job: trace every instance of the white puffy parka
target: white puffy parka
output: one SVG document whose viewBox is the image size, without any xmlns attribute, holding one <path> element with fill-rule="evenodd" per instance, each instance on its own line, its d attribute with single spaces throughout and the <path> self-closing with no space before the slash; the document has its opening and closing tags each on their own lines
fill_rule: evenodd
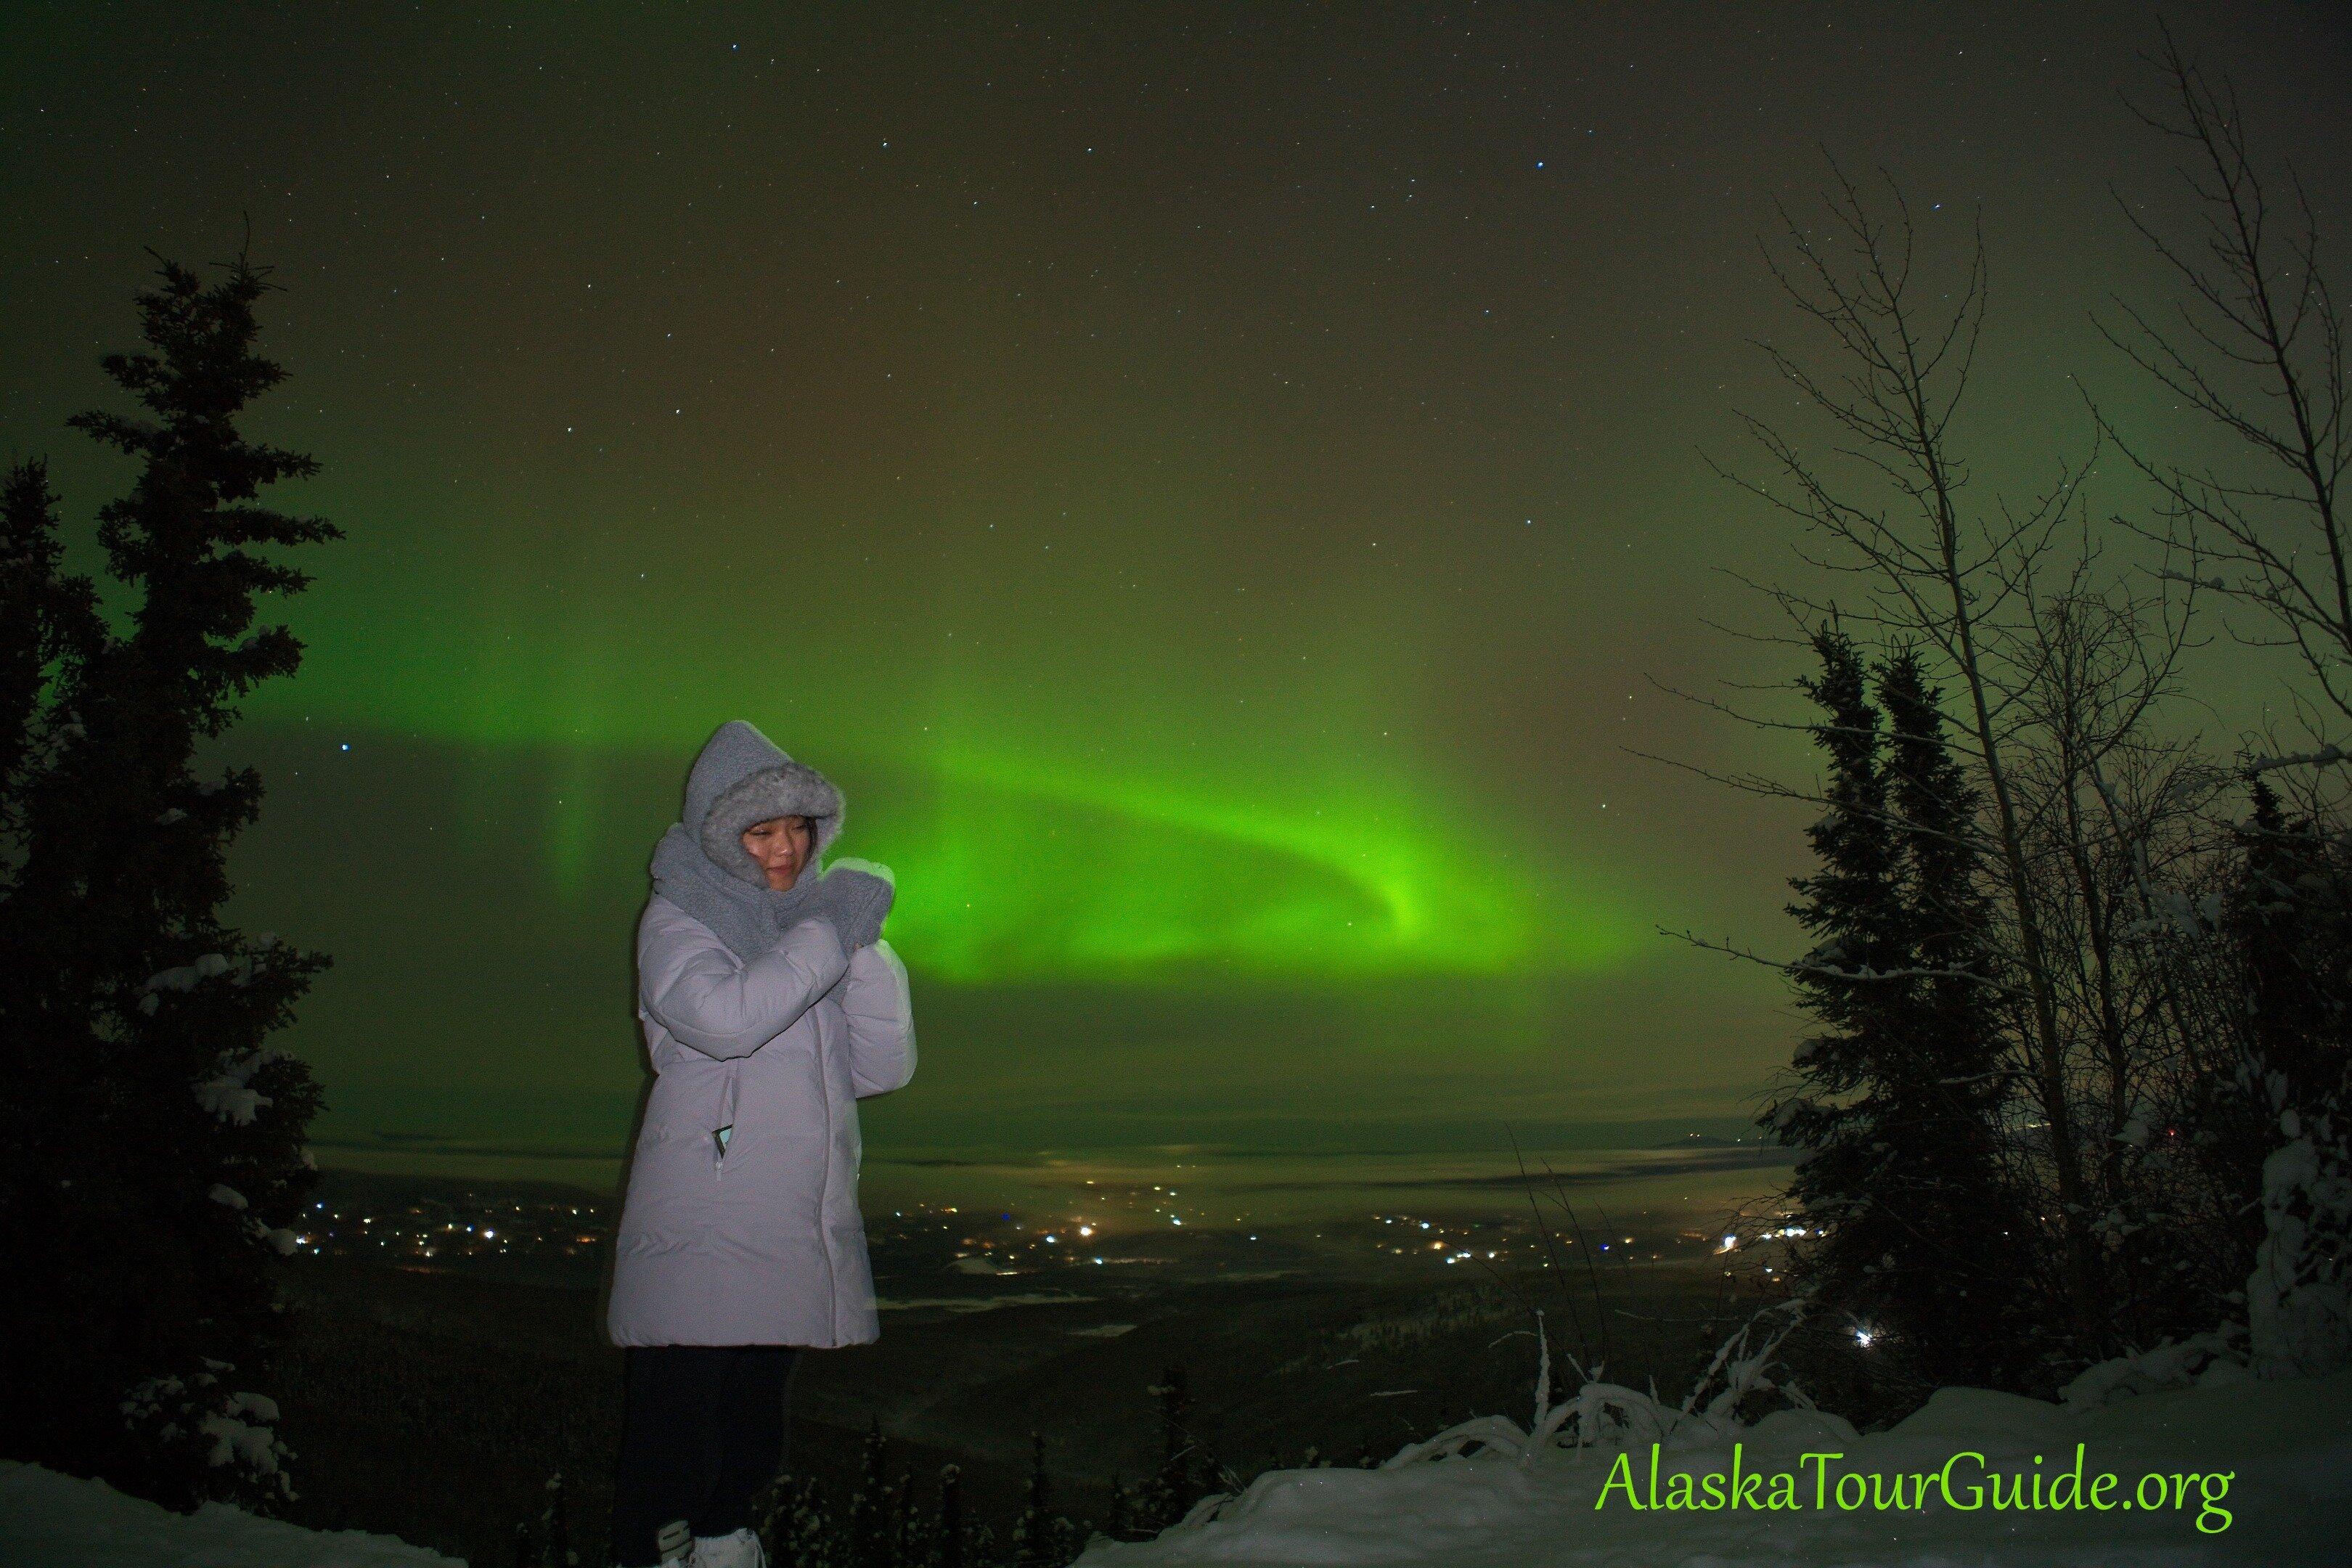
<svg viewBox="0 0 2352 1568">
<path fill-rule="evenodd" d="M 639 1014 L 656 1079 L 635 1150 L 620 1226 L 606 1328 L 617 1346 L 778 1344 L 828 1348 L 875 1342 L 880 1331 L 858 1194 L 862 1146 L 856 1100 L 902 1088 L 914 1074 L 916 1050 L 907 969 L 885 941 L 845 953 L 831 922 L 812 917 L 789 927 L 772 950 L 744 962 L 687 910 L 656 893 L 646 904 L 638 931 Z M 732 1126 L 723 1147 L 716 1131 Z"/>
</svg>

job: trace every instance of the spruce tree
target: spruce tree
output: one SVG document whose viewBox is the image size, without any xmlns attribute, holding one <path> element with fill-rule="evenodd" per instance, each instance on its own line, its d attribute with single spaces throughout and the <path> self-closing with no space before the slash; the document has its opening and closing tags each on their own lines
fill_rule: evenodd
<svg viewBox="0 0 2352 1568">
<path fill-rule="evenodd" d="M 1050 1481 L 1045 1462 L 1045 1447 L 1042 1434 L 1032 1432 L 1033 1458 L 1023 1510 L 1014 1523 L 1013 1537 L 1013 1561 L 1017 1568 L 1060 1568 L 1060 1560 L 1054 1555 Z"/>
<path fill-rule="evenodd" d="M 891 1568 L 894 1542 L 890 1529 L 890 1500 L 887 1464 L 887 1441 L 877 1416 L 871 1420 L 863 1444 L 859 1471 L 845 1515 L 847 1558 L 850 1568 Z"/>
<path fill-rule="evenodd" d="M 263 278 L 240 257 L 214 286 L 171 261 L 139 301 L 145 350 L 100 362 L 145 414 L 84 413 L 68 422 L 135 460 L 131 492 L 100 509 L 98 537 L 130 602 L 124 626 L 94 634 L 79 656 L 54 668 L 47 745 L 25 751 L 7 786 L 22 855 L 0 903 L 0 1067 L 11 1087 L 0 1246 L 21 1268 L 0 1303 L 0 1440 L 9 1453 L 186 1509 L 209 1497 L 269 1509 L 292 1495 L 272 1402 L 259 1391 L 285 1325 L 271 1265 L 291 1249 L 315 1173 L 303 1142 L 320 1094 L 304 1064 L 268 1044 L 326 959 L 224 924 L 229 846 L 258 812 L 262 783 L 249 767 L 200 778 L 195 750 L 234 721 L 236 700 L 261 680 L 293 673 L 302 647 L 283 626 L 254 627 L 256 595 L 298 592 L 308 579 L 267 553 L 340 536 L 326 521 L 284 515 L 256 501 L 263 486 L 315 473 L 312 458 L 245 439 L 236 420 L 284 373 L 254 352 Z"/>
<path fill-rule="evenodd" d="M 961 1474 L 961 1467 L 951 1462 L 942 1466 L 940 1476 L 940 1501 L 937 1534 L 936 1568 L 965 1568 L 971 1559 L 968 1530 L 963 1516 Z"/>
<path fill-rule="evenodd" d="M 795 1477 L 785 1471 L 773 1481 L 768 1511 L 756 1529 L 770 1562 L 799 1568 L 835 1568 L 845 1561 L 838 1527 L 830 1511 L 824 1489 L 814 1476 Z"/>
<path fill-rule="evenodd" d="M 1826 810 L 1808 832 L 1820 868 L 1791 882 L 1803 900 L 1789 908 L 1816 943 L 1790 970 L 1801 1005 L 1821 1025 L 1794 1055 L 1800 1086 L 1759 1119 L 1784 1143 L 1802 1151 L 1790 1185 L 1807 1237 L 1792 1252 L 1796 1278 L 1822 1304 L 1844 1312 L 1856 1342 L 1916 1382 L 2012 1384 L 2024 1372 L 2013 1279 L 2025 1228 L 1997 1169 L 1996 1120 L 2001 1094 L 1997 979 L 1970 826 L 1976 803 L 1945 743 L 1936 700 L 1912 653 L 1900 649 L 1881 669 L 1876 703 L 1863 654 L 1832 626 L 1812 638 L 1822 672 L 1799 683 L 1823 714 L 1811 733 L 1827 762 Z"/>
<path fill-rule="evenodd" d="M 1129 1541 L 1138 1538 L 1139 1532 L 1136 1528 L 1134 1498 L 1123 1477 L 1114 1474 L 1110 1483 L 1108 1503 L 1101 1531 L 1115 1541 Z"/>
<path fill-rule="evenodd" d="M 1181 1363 L 1165 1368 L 1160 1382 L 1149 1390 L 1158 1398 L 1163 1455 L 1156 1471 L 1140 1484 L 1135 1510 L 1135 1527 L 1146 1535 L 1154 1534 L 1181 1521 L 1207 1489 L 1192 1427 L 1192 1410 L 1185 1368 Z"/>
<path fill-rule="evenodd" d="M 58 740 L 53 706 L 58 693 L 71 687 L 103 636 L 89 579 L 61 573 L 63 546 L 45 460 L 28 459 L 12 469 L 0 491 L 0 833 L 13 837 L 19 816 L 19 795 L 33 772 L 36 750 Z M 7 857 L 12 868 L 22 848 Z"/>
<path fill-rule="evenodd" d="M 573 1568 L 579 1555 L 571 1546 L 571 1525 L 567 1494 L 562 1472 L 557 1470 L 547 1484 L 548 1499 L 542 1514 L 543 1540 L 541 1568 Z"/>
<path fill-rule="evenodd" d="M 2344 1097 L 2352 1063 L 2352 911 L 2347 886 L 2346 845 L 2315 819 L 2289 820 L 2275 791 L 2257 776 L 2251 789 L 2252 818 L 2236 831 L 2241 860 L 2234 884 L 2223 903 L 2222 928 L 2235 954 L 2242 990 L 2243 1027 L 2261 1071 L 2281 1075 L 2276 1095 L 2282 1103 L 2322 1110 Z"/>
<path fill-rule="evenodd" d="M 2240 988 L 2242 1050 L 2235 1098 L 2247 1111 L 2213 1119 L 2217 1126 L 2240 1130 L 2239 1158 L 2262 1164 L 2241 1177 L 2263 1226 L 2247 1286 L 2247 1310 L 2257 1367 L 2267 1374 L 2316 1375 L 2352 1362 L 2352 847 L 2339 827 L 2311 818 L 2289 822 L 2274 792 L 2257 776 L 2252 787 L 2253 818 L 2239 830 L 2241 867 L 2220 922 Z"/>
<path fill-rule="evenodd" d="M 921 1568 L 929 1562 L 934 1547 L 936 1520 L 919 1506 L 913 1471 L 902 1469 L 893 1488 L 892 1549 L 893 1561 L 904 1568 Z"/>
<path fill-rule="evenodd" d="M 1899 1217 L 1879 1279 L 1885 1321 L 1898 1335 L 1893 1348 L 1927 1383 L 2019 1388 L 2034 1376 L 2035 1310 L 2028 1289 L 2033 1226 L 2001 1162 L 2000 1124 L 2009 1083 L 2000 1009 L 2000 969 L 1978 835 L 1979 795 L 1948 745 L 1939 694 L 1929 683 L 1915 648 L 1896 648 L 1882 668 L 1877 692 L 1887 721 L 1887 804 L 1895 818 L 1905 961 L 1920 973 L 1897 984 L 1889 1005 L 1901 1010 L 1894 1052 L 1881 1068 L 1882 1131 L 1890 1148 L 1879 1201 Z"/>
<path fill-rule="evenodd" d="M 1882 1224 L 1870 1197 L 1884 1151 L 1875 1135 L 1872 1068 L 1889 1053 L 1889 987 L 1872 976 L 1897 968 L 1905 957 L 1895 880 L 1895 846 L 1886 805 L 1882 716 L 1870 700 L 1864 660 L 1849 637 L 1825 627 L 1811 638 L 1822 672 L 1797 683 L 1824 715 L 1810 731 L 1826 762 L 1826 810 L 1807 830 L 1819 869 L 1790 881 L 1803 900 L 1787 907 L 1815 943 L 1790 969 L 1801 1005 L 1823 1026 L 1801 1043 L 1792 1063 L 1801 1087 L 1769 1108 L 1759 1121 L 1787 1145 L 1800 1150 L 1790 1189 L 1811 1241 L 1794 1251 L 1798 1277 L 1828 1301 L 1862 1307 L 1879 1258 Z"/>
</svg>

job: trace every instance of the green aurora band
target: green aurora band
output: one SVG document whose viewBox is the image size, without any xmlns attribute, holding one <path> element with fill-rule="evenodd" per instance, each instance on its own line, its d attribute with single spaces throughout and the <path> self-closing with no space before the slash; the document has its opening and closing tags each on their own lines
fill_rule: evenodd
<svg viewBox="0 0 2352 1568">
<path fill-rule="evenodd" d="M 1182 659 L 1114 599 L 1086 625 L 1035 626 L 994 651 L 940 637 L 944 653 L 882 642 L 838 658 L 842 685 L 731 705 L 709 694 L 774 690 L 740 605 L 710 605 L 715 634 L 677 641 L 620 604 L 543 603 L 501 571 L 471 626 L 357 560 L 320 563 L 320 584 L 295 612 L 312 651 L 298 680 L 256 693 L 248 711 L 257 725 L 327 727 L 359 744 L 401 737 L 450 742 L 479 754 L 484 791 L 499 790 L 499 757 L 543 756 L 535 864 L 551 891 L 569 900 L 636 877 L 676 795 L 660 787 L 722 719 L 745 716 L 844 784 L 851 806 L 840 852 L 888 864 L 902 885 L 889 933 L 925 974 L 961 984 L 1092 982 L 1146 986 L 1198 980 L 1279 984 L 1432 973 L 1525 978 L 1612 967 L 1656 936 L 1601 879 L 1532 861 L 1464 797 L 1453 773 L 1417 762 L 1406 649 L 1328 604 L 1303 633 L 1321 667 L 1349 678 L 1271 689 L 1235 668 L 1204 668 L 1196 634 Z M 818 605 L 795 639 L 820 647 L 849 635 L 855 618 Z M 936 603 L 916 619 L 929 626 L 970 621 Z M 490 802 L 448 802 L 454 816 Z M 1068 647 L 1092 650 L 1076 672 Z"/>
</svg>

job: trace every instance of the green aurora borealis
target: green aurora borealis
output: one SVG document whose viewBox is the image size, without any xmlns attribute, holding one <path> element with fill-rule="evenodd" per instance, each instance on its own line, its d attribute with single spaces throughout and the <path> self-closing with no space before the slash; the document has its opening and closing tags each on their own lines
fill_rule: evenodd
<svg viewBox="0 0 2352 1568">
<path fill-rule="evenodd" d="M 1225 696 L 1185 647 L 1182 627 L 1120 627 L 1109 615 L 1075 637 L 1093 657 L 1060 669 L 1061 646 L 931 601 L 927 616 L 951 616 L 927 669 L 874 668 L 921 635 L 897 626 L 867 658 L 839 658 L 844 688 L 715 702 L 719 692 L 760 693 L 775 661 L 747 650 L 670 647 L 614 609 L 591 611 L 593 635 L 551 629 L 525 643 L 483 626 L 449 675 L 390 680 L 336 701 L 319 679 L 300 694 L 307 717 L 366 715 L 411 737 L 469 746 L 548 747 L 562 763 L 531 857 L 555 889 L 578 893 L 608 858 L 636 862 L 606 817 L 615 802 L 603 762 L 617 752 L 688 758 L 717 721 L 740 711 L 785 734 L 809 713 L 829 737 L 822 765 L 887 783 L 854 797 L 846 851 L 883 858 L 905 878 L 909 895 L 892 917 L 893 942 L 924 952 L 929 973 L 964 983 L 1110 977 L 1148 984 L 1170 962 L 1216 960 L 1253 974 L 1332 977 L 1405 971 L 1493 974 L 1606 964 L 1624 958 L 1643 929 L 1622 895 L 1578 866 L 1516 865 L 1508 844 L 1450 795 L 1449 771 L 1423 763 L 1381 710 L 1395 703 L 1393 658 L 1376 647 L 1335 647 L 1344 626 L 1315 633 L 1317 680 L 1292 689 Z M 988 679 L 998 657 L 1037 660 L 1026 678 Z M 696 612 L 723 626 L 743 614 L 720 595 Z M 808 641 L 856 637 L 854 615 Z"/>
<path fill-rule="evenodd" d="M 43 454 L 79 527 L 125 476 L 61 421 L 119 398 L 96 361 L 130 344 L 147 246 L 199 264 L 230 252 L 249 213 L 256 260 L 277 268 L 263 345 L 290 374 L 249 427 L 321 460 L 320 478 L 270 499 L 343 527 L 286 614 L 310 647 L 299 677 L 257 692 L 226 749 L 260 763 L 273 794 L 239 853 L 241 919 L 336 955 L 290 1036 L 328 1085 L 324 1149 L 621 1152 L 639 1082 L 627 953 L 649 854 L 696 746 L 723 719 L 747 717 L 845 790 L 845 854 L 887 862 L 900 884 L 887 934 L 913 972 L 924 1067 L 908 1090 L 866 1108 L 870 1148 L 1476 1148 L 1737 1131 L 1799 1031 L 1771 974 L 1690 949 L 1660 927 L 1782 952 L 1806 817 L 1636 755 L 1801 773 L 1805 750 L 1675 698 L 1789 668 L 1706 623 L 1760 624 L 1732 573 L 1786 573 L 1786 535 L 1706 470 L 1706 457 L 1750 466 L 1736 409 L 1818 439 L 1751 340 L 1800 340 L 1755 241 L 1822 184 L 1821 152 L 1902 178 L 1931 245 L 1956 246 L 1982 210 L 1995 289 L 1969 430 L 1980 494 L 2036 482 L 2087 434 L 2081 388 L 2151 431 L 2169 416 L 2092 331 L 2087 310 L 2164 288 L 2109 194 L 2177 216 L 2168 156 L 2122 106 L 2155 25 L 2137 7 L 1159 7 L 356 9 L 12 6 L 0 103 L 5 455 Z M 2322 211 L 2341 213 L 2343 26 L 2322 7 L 2196 5 L 2170 20 L 2260 110 L 2257 139 L 2294 154 Z M 2218 666 L 2208 693 L 2231 726 L 2261 695 Z"/>
</svg>

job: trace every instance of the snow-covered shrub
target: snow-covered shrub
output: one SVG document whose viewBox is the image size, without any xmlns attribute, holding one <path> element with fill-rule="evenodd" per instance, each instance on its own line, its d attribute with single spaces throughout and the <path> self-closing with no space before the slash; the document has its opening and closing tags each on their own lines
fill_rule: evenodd
<svg viewBox="0 0 2352 1568">
<path fill-rule="evenodd" d="M 2245 1325 L 2228 1323 L 2217 1331 L 2163 1343 L 2150 1350 L 2114 1358 L 2085 1369 L 2059 1391 L 2059 1403 L 2071 1412 L 2085 1411 L 2147 1393 L 2221 1382 L 2248 1375 Z"/>
<path fill-rule="evenodd" d="M 254 1511 L 297 1497 L 284 1462 L 293 1455 L 273 1428 L 281 1416 L 276 1401 L 259 1394 L 225 1389 L 220 1374 L 236 1371 L 232 1363 L 206 1357 L 204 1370 L 188 1375 L 164 1374 L 143 1379 L 121 1404 L 127 1427 L 149 1439 L 160 1470 L 212 1471 L 215 1483 L 160 1500 L 192 1506 L 201 1498 L 230 1501 Z"/>
<path fill-rule="evenodd" d="M 2307 1127 L 2291 1107 L 2281 1115 L 2282 1131 L 2289 1141 L 2268 1154 L 2263 1169 L 2263 1205 L 2267 1226 L 2246 1290 L 2255 1371 L 2265 1377 L 2315 1376 L 2352 1363 L 2352 1258 L 2346 1258 L 2346 1241 L 2352 1237 L 2352 1168 L 2347 1168 L 2345 1142 L 2324 1116 Z"/>
<path fill-rule="evenodd" d="M 1583 1375 L 1575 1394 L 1556 1403 L 1551 1400 L 1551 1352 L 1539 1309 L 1536 1314 L 1539 1355 L 1532 1422 L 1526 1427 L 1500 1415 L 1475 1417 L 1402 1449 L 1382 1464 L 1383 1468 L 1448 1457 L 1480 1446 L 1514 1456 L 1526 1467 L 1547 1447 L 1589 1447 L 1610 1451 L 1657 1444 L 1670 1449 L 1718 1447 L 1746 1429 L 1758 1396 L 1777 1395 L 1788 1406 L 1812 1414 L 1850 1436 L 1854 1429 L 1841 1418 L 1818 1412 L 1811 1400 L 1776 1366 L 1776 1352 L 1804 1314 L 1804 1302 L 1794 1301 L 1766 1307 L 1723 1344 L 1680 1405 L 1668 1405 L 1655 1394 Z"/>
</svg>

